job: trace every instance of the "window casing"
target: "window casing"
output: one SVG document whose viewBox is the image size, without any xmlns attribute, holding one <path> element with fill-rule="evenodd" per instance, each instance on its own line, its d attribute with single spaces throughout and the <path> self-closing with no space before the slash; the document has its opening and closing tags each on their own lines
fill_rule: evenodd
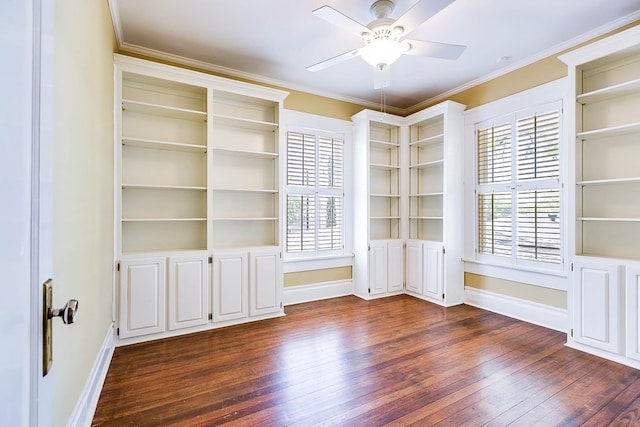
<svg viewBox="0 0 640 427">
<path fill-rule="evenodd" d="M 550 270 L 562 270 L 563 254 L 561 215 L 561 171 L 560 167 L 561 113 L 561 102 L 556 102 L 476 124 L 475 130 L 477 163 L 476 186 L 476 258 L 501 264 L 529 266 Z"/>
<path fill-rule="evenodd" d="M 286 232 L 286 252 L 289 258 L 341 255 L 344 249 L 344 140 L 335 135 L 320 132 L 302 131 L 288 131 L 286 137 L 287 144 L 286 199 L 287 225 Z"/>
</svg>

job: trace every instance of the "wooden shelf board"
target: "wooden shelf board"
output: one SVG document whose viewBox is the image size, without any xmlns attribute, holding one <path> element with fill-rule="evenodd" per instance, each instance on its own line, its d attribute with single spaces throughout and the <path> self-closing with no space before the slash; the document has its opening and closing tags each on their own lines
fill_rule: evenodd
<svg viewBox="0 0 640 427">
<path fill-rule="evenodd" d="M 441 220 L 444 218 L 441 216 L 409 216 L 409 219 L 424 220 Z"/>
<path fill-rule="evenodd" d="M 591 140 L 602 139 L 602 138 L 619 136 L 636 132 L 640 132 L 640 122 L 633 123 L 622 125 L 605 128 L 582 132 L 577 133 L 577 138 L 584 140 Z"/>
<path fill-rule="evenodd" d="M 635 79 L 630 81 L 588 92 L 577 96 L 576 101 L 584 105 L 591 103 L 595 103 L 636 93 L 636 94 L 640 93 L 640 79 Z"/>
<path fill-rule="evenodd" d="M 373 139 L 370 139 L 369 142 L 371 145 L 375 145 L 382 146 L 389 148 L 399 148 L 400 144 L 396 142 L 391 142 Z"/>
<path fill-rule="evenodd" d="M 217 218 L 215 218 L 211 219 L 215 222 L 218 221 L 276 221 L 279 219 L 276 217 L 221 217 Z"/>
<path fill-rule="evenodd" d="M 422 163 L 410 165 L 409 166 L 410 169 L 424 169 L 432 167 L 439 166 L 444 164 L 444 160 L 436 160 L 434 161 L 424 162 Z"/>
<path fill-rule="evenodd" d="M 640 217 L 633 218 L 611 217 L 579 217 L 575 220 L 586 222 L 640 222 Z"/>
<path fill-rule="evenodd" d="M 206 153 L 207 149 L 206 145 L 202 145 L 168 141 L 162 141 L 149 139 L 128 137 L 122 137 L 122 144 L 125 146 L 129 146 L 142 148 L 166 150 L 173 151 L 196 152 Z"/>
<path fill-rule="evenodd" d="M 381 220 L 396 219 L 400 219 L 400 217 L 398 216 L 371 216 L 370 219 L 375 220 Z"/>
<path fill-rule="evenodd" d="M 278 158 L 278 153 L 270 152 L 253 151 L 245 150 L 240 150 L 221 148 L 212 148 L 213 152 L 218 154 L 235 156 L 242 157 L 258 158 L 269 159 L 274 159 Z"/>
<path fill-rule="evenodd" d="M 410 147 L 417 147 L 445 141 L 444 140 L 444 133 L 424 138 L 408 143 Z"/>
<path fill-rule="evenodd" d="M 122 101 L 122 108 L 125 112 L 128 110 L 144 114 L 154 115 L 185 120 L 202 121 L 206 120 L 207 113 L 203 111 L 192 110 L 176 107 L 125 99 L 124 99 Z"/>
<path fill-rule="evenodd" d="M 122 221 L 130 223 L 135 222 L 199 222 L 206 221 L 206 218 L 122 218 Z"/>
<path fill-rule="evenodd" d="M 444 192 L 429 192 L 425 193 L 421 193 L 413 194 L 409 194 L 409 197 L 426 197 L 439 196 L 443 196 L 444 194 Z"/>
<path fill-rule="evenodd" d="M 615 184 L 636 183 L 640 183 L 640 177 L 635 177 L 631 178 L 619 178 L 609 179 L 589 180 L 585 180 L 576 182 L 576 185 L 583 186 L 591 186 L 600 185 Z"/>
<path fill-rule="evenodd" d="M 377 194 L 372 193 L 371 195 L 370 193 L 370 197 L 374 197 L 389 198 L 398 198 L 401 196 L 398 194 L 387 194 L 375 193 Z"/>
<path fill-rule="evenodd" d="M 392 170 L 396 170 L 400 169 L 400 166 L 395 165 L 379 164 L 370 163 L 370 167 L 372 168 L 379 169 Z"/>
<path fill-rule="evenodd" d="M 125 189 L 153 190 L 165 190 L 188 191 L 206 191 L 208 187 L 204 186 L 186 186 L 166 185 L 144 184 L 122 184 L 122 188 Z"/>
<path fill-rule="evenodd" d="M 262 193 L 275 194 L 279 192 L 277 189 L 252 189 L 246 188 L 248 189 L 232 188 L 224 188 L 218 187 L 216 188 L 212 188 L 211 190 L 215 192 L 233 192 L 256 193 Z"/>
<path fill-rule="evenodd" d="M 279 124 L 272 122 L 268 122 L 256 120 L 248 119 L 240 117 L 229 116 L 220 114 L 212 114 L 213 124 L 219 125 L 238 128 L 244 128 L 258 130 L 263 130 L 272 131 L 277 130 Z"/>
</svg>

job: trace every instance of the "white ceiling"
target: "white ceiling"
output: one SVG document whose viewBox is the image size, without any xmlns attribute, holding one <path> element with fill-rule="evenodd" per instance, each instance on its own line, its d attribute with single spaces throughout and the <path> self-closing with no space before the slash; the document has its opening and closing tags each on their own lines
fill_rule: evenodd
<svg viewBox="0 0 640 427">
<path fill-rule="evenodd" d="M 373 69 L 358 57 L 314 73 L 305 67 L 361 46 L 360 38 L 313 15 L 312 11 L 324 5 L 330 6 L 364 25 L 373 20 L 368 9 L 374 0 L 109 0 L 120 50 L 145 54 L 236 76 L 368 105 L 379 105 L 382 92 L 373 89 Z M 455 61 L 404 55 L 391 66 L 391 85 L 383 90 L 389 111 L 410 112 L 427 101 L 436 100 L 446 94 L 486 80 L 552 54 L 627 23 L 640 19 L 640 0 L 457 0 L 408 35 L 412 39 L 466 45 L 466 51 Z M 398 18 L 418 0 L 395 0 L 395 10 L 390 17 Z M 502 56 L 510 59 L 498 61 Z"/>
</svg>

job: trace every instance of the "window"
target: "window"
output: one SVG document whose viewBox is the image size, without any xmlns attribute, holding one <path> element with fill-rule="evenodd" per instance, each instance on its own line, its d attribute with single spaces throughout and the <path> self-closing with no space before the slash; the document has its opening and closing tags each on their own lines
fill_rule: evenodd
<svg viewBox="0 0 640 427">
<path fill-rule="evenodd" d="M 287 136 L 287 163 L 286 204 L 287 214 L 286 253 L 309 256 L 341 254 L 344 246 L 343 189 L 343 140 L 335 136 L 313 132 L 298 132 L 288 131 Z"/>
<path fill-rule="evenodd" d="M 562 242 L 560 214 L 560 143 L 561 103 L 556 103 L 536 109 L 518 113 L 476 125 L 477 159 L 477 223 L 476 250 L 479 257 L 500 258 L 504 261 L 522 265 L 559 265 L 562 261 Z"/>
</svg>

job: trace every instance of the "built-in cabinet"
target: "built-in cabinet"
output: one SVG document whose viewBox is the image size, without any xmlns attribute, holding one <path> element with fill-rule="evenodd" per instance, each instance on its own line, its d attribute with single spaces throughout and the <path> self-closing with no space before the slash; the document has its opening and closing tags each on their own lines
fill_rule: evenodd
<svg viewBox="0 0 640 427">
<path fill-rule="evenodd" d="M 402 117 L 365 110 L 352 117 L 354 124 L 354 251 L 355 255 L 353 275 L 355 293 L 366 299 L 405 292 L 418 297 L 444 305 L 460 304 L 463 300 L 463 268 L 461 260 L 462 241 L 461 218 L 463 210 L 462 201 L 462 138 L 464 105 L 448 101 L 406 117 Z"/>
<path fill-rule="evenodd" d="M 280 142 L 279 120 L 285 92 L 115 54 L 115 249 L 117 261 L 118 327 L 120 340 L 143 336 L 158 337 L 283 314 L 281 252 L 279 240 L 282 214 L 279 200 Z"/>
<path fill-rule="evenodd" d="M 570 152 L 573 185 L 570 194 L 571 225 L 569 235 L 573 237 L 573 278 L 569 296 L 569 306 L 572 324 L 568 345 L 638 367 L 638 338 L 637 261 L 640 257 L 640 172 L 637 163 L 640 152 L 640 28 L 635 27 L 563 55 L 559 58 L 568 64 L 571 97 L 575 102 L 569 104 Z"/>
</svg>

